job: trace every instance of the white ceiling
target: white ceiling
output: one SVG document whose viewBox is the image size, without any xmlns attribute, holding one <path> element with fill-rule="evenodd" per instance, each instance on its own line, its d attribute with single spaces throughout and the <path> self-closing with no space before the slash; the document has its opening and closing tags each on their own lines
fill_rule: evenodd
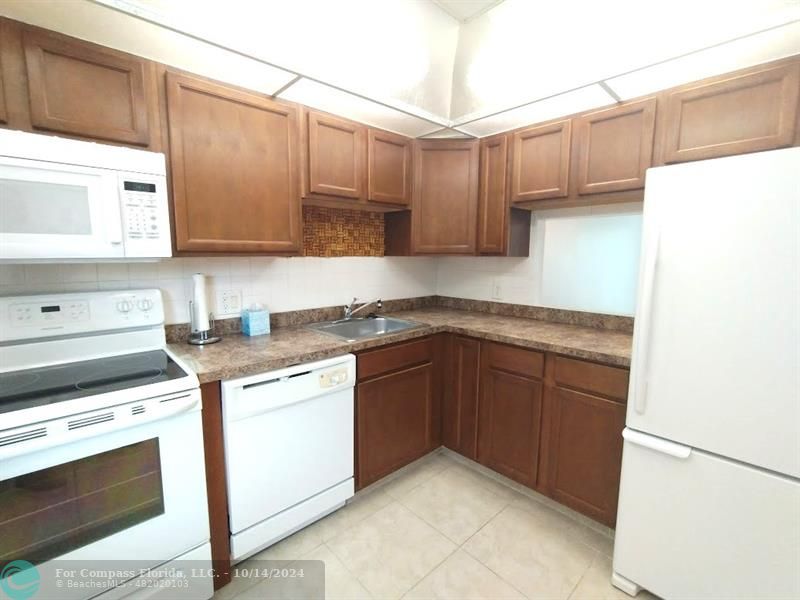
<svg viewBox="0 0 800 600">
<path fill-rule="evenodd" d="M 295 0 L 283 3 L 248 0 L 64 0 L 0 0 L 0 14 L 156 60 L 176 67 L 302 103 L 411 136 L 483 136 L 554 117 L 590 109 L 701 78 L 800 53 L 800 0 L 674 0 L 666 4 L 633 0 L 560 0 L 547 3 L 530 0 L 336 0 Z"/>
</svg>

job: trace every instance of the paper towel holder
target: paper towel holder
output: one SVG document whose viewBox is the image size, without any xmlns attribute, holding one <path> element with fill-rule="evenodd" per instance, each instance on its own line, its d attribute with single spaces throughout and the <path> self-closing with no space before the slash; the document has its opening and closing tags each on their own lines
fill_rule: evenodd
<svg viewBox="0 0 800 600">
<path fill-rule="evenodd" d="M 212 336 L 214 325 L 213 313 L 209 313 L 210 326 L 209 329 L 195 331 L 195 323 L 193 307 L 193 302 L 189 300 L 190 324 L 190 335 L 188 341 L 189 344 L 194 345 L 205 345 L 215 343 L 221 341 L 221 336 Z"/>
</svg>

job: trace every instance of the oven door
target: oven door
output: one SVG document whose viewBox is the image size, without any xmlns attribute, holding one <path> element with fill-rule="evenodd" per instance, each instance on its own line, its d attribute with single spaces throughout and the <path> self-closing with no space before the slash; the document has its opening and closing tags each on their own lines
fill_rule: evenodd
<svg viewBox="0 0 800 600">
<path fill-rule="evenodd" d="M 0 461 L 0 564 L 20 559 L 29 561 L 37 567 L 43 580 L 53 578 L 62 561 L 86 561 L 86 568 L 101 568 L 103 560 L 137 560 L 137 568 L 145 562 L 150 566 L 160 565 L 208 542 L 209 534 L 199 392 L 194 392 L 197 401 L 189 411 L 140 425 L 107 432 L 107 424 L 100 427 L 102 434 Z M 86 590 L 63 589 L 65 599 L 86 598 Z"/>
<path fill-rule="evenodd" d="M 0 161 L 0 259 L 97 258 L 112 258 L 124 256 L 124 250 L 118 179 L 115 171 L 32 160 L 3 157 Z"/>
</svg>

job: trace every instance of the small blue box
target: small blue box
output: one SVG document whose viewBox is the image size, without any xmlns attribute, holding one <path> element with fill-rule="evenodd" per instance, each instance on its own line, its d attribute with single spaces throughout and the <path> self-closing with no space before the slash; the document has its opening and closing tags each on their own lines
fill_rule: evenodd
<svg viewBox="0 0 800 600">
<path fill-rule="evenodd" d="M 250 308 L 242 311 L 241 315 L 242 325 L 242 334 L 249 336 L 256 336 L 270 333 L 270 322 L 269 311 L 265 308 Z"/>
</svg>

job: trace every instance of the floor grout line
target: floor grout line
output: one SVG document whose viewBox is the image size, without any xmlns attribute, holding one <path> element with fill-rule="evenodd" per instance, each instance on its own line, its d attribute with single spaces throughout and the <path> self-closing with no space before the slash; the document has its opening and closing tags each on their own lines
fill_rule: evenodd
<svg viewBox="0 0 800 600">
<path fill-rule="evenodd" d="M 488 521 L 463 543 L 459 548 L 469 556 L 482 565 L 488 570 L 497 576 L 498 578 L 520 594 L 524 598 L 530 600 L 526 594 L 493 569 L 478 557 L 474 555 L 465 547 L 467 543 L 499 516 L 503 512 L 510 506 L 509 502 L 504 508 Z"/>
</svg>

